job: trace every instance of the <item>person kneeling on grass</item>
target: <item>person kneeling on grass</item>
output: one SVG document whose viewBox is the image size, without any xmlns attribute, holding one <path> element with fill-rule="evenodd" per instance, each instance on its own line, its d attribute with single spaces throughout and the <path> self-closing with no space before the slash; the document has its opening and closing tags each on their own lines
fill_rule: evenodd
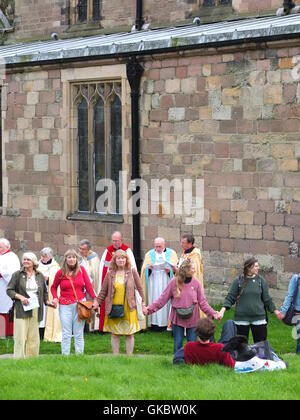
<svg viewBox="0 0 300 420">
<path fill-rule="evenodd" d="M 203 365 L 213 363 L 224 365 L 230 368 L 234 368 L 235 362 L 229 352 L 223 352 L 224 344 L 210 342 L 210 338 L 215 334 L 216 327 L 213 321 L 207 317 L 198 321 L 195 332 L 198 337 L 198 341 L 194 342 L 188 342 L 184 347 L 184 349 L 180 349 L 174 356 L 173 362 L 184 361 L 189 364 L 198 364 Z M 184 360 L 182 357 L 184 354 Z M 181 355 L 181 360 L 180 359 L 180 353 Z"/>
</svg>

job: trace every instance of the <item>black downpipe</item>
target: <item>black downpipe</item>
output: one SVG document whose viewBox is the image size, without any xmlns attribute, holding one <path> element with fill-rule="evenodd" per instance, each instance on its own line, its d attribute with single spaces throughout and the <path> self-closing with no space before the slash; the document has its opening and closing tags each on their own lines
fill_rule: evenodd
<svg viewBox="0 0 300 420">
<path fill-rule="evenodd" d="M 143 18 L 143 0 L 137 0 L 136 3 L 136 19 L 135 26 L 137 31 L 139 31 L 141 30 L 144 23 Z"/>
<path fill-rule="evenodd" d="M 132 172 L 131 179 L 134 183 L 134 180 L 140 179 L 139 150 L 139 108 L 140 86 L 141 79 L 144 69 L 138 62 L 135 56 L 129 59 L 126 66 L 127 76 L 131 89 L 131 121 L 132 143 Z M 132 215 L 133 235 L 133 252 L 136 260 L 138 272 L 140 272 L 142 263 L 141 256 L 141 246 L 140 223 L 140 212 Z M 140 204 L 138 201 L 137 205 L 139 208 Z M 138 189 L 134 192 L 137 193 Z"/>
</svg>

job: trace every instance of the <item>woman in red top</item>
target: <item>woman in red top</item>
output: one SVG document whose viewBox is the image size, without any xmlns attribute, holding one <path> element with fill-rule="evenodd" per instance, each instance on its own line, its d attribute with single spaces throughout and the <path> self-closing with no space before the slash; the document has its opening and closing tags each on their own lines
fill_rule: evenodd
<svg viewBox="0 0 300 420">
<path fill-rule="evenodd" d="M 60 319 L 62 327 L 62 340 L 61 347 L 63 355 L 70 355 L 71 341 L 72 334 L 74 334 L 75 350 L 75 354 L 82 354 L 84 351 L 84 328 L 85 322 L 84 320 L 78 321 L 77 307 L 77 303 L 70 279 L 72 279 L 78 300 L 81 301 L 86 299 L 86 291 L 94 300 L 93 308 L 97 309 L 98 305 L 95 294 L 88 275 L 84 267 L 79 265 L 79 257 L 75 250 L 70 249 L 65 253 L 61 269 L 56 274 L 51 290 L 53 297 L 53 305 L 56 307 L 59 301 L 59 307 Z M 60 286 L 60 296 L 58 300 L 57 290 Z"/>
</svg>

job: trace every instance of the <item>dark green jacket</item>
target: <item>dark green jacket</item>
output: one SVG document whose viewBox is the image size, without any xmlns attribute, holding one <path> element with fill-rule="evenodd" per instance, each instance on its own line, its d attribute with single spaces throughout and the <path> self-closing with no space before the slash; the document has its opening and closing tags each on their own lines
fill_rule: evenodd
<svg viewBox="0 0 300 420">
<path fill-rule="evenodd" d="M 251 322 L 266 319 L 266 308 L 272 313 L 276 308 L 269 294 L 268 287 L 265 279 L 259 276 L 255 276 L 257 277 L 248 279 L 247 284 L 237 304 L 236 305 L 234 319 L 236 321 L 246 321 Z M 230 309 L 231 306 L 235 304 L 240 291 L 239 278 L 236 278 L 233 282 L 223 305 L 226 309 Z"/>
<path fill-rule="evenodd" d="M 15 298 L 16 294 L 19 294 L 27 298 L 30 298 L 26 292 L 26 286 L 27 276 L 25 271 L 22 269 L 13 274 L 9 283 L 7 287 L 7 294 L 11 299 L 15 301 L 14 305 L 16 318 L 28 318 L 32 317 L 32 311 L 24 311 L 21 301 Z M 38 287 L 38 295 L 40 308 L 39 306 L 38 311 L 38 322 L 42 321 L 43 317 L 44 306 L 43 303 L 46 304 L 48 296 L 45 280 L 43 275 L 36 271 L 35 273 L 35 277 Z"/>
</svg>

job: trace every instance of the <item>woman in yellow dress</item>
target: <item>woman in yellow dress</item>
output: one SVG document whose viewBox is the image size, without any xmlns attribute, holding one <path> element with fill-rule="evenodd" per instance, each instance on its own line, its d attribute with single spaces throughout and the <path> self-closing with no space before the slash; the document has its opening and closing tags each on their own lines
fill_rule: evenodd
<svg viewBox="0 0 300 420">
<path fill-rule="evenodd" d="M 129 356 L 133 353 L 134 345 L 134 334 L 141 329 L 139 323 L 136 307 L 135 290 L 136 288 L 142 299 L 142 305 L 144 310 L 144 293 L 139 275 L 137 271 L 131 267 L 127 253 L 121 250 L 117 250 L 113 255 L 110 266 L 110 269 L 106 275 L 101 291 L 97 298 L 100 307 L 105 299 L 105 318 L 103 332 L 111 332 L 111 342 L 113 354 L 119 354 L 120 336 L 124 335 L 126 338 L 126 352 Z M 124 314 L 114 318 L 113 313 L 116 309 L 115 305 L 124 305 Z"/>
</svg>

